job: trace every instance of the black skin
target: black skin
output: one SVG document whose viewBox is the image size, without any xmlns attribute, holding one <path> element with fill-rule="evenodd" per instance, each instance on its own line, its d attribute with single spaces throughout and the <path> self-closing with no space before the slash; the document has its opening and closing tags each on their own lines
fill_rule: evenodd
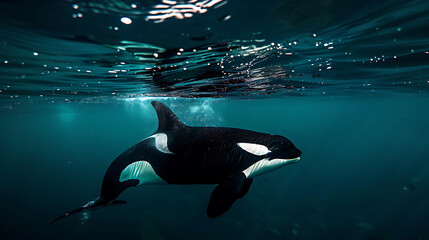
<svg viewBox="0 0 429 240">
<path fill-rule="evenodd" d="M 107 170 L 103 180 L 100 197 L 88 207 L 73 210 L 77 212 L 98 206 L 111 204 L 126 188 L 139 185 L 139 180 L 128 180 L 123 182 L 119 181 L 120 174 L 127 166 L 134 162 L 144 160 L 149 162 L 158 176 L 169 184 L 219 184 L 212 193 L 207 211 L 208 217 L 216 217 L 224 213 L 231 207 L 235 200 L 244 196 L 248 191 L 253 179 L 247 179 L 242 171 L 263 158 L 272 159 L 276 158 L 289 159 L 300 157 L 301 153 L 290 140 L 282 136 L 256 132 L 242 129 L 217 127 L 192 127 L 184 125 L 168 107 L 159 101 L 151 102 L 157 113 L 159 121 L 159 127 L 155 133 L 163 133 L 167 135 L 167 143 L 168 149 L 175 154 L 169 154 L 161 152 L 155 147 L 155 138 L 150 138 L 140 142 L 129 148 L 114 160 Z M 263 156 L 258 156 L 245 151 L 238 146 L 240 142 L 266 145 L 271 152 Z M 60 217 L 56 221 L 75 212 L 72 211 Z"/>
</svg>

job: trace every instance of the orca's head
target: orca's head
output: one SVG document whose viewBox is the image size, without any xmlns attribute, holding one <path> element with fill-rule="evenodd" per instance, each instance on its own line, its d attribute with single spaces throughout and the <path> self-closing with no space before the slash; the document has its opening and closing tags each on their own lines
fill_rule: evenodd
<svg viewBox="0 0 429 240">
<path fill-rule="evenodd" d="M 288 139 L 282 136 L 278 135 L 273 135 L 275 136 L 271 136 L 272 140 L 267 146 L 267 147 L 269 151 L 265 156 L 270 160 L 276 159 L 286 161 L 291 163 L 295 162 L 299 160 L 302 152 Z"/>
<path fill-rule="evenodd" d="M 263 138 L 259 138 L 259 141 L 251 143 L 247 142 L 240 142 L 236 144 L 243 150 L 253 155 L 258 161 L 247 168 L 243 171 L 247 178 L 251 178 L 279 168 L 289 164 L 294 163 L 300 160 L 301 152 L 290 140 L 282 136 L 276 135 L 265 134 Z"/>
</svg>

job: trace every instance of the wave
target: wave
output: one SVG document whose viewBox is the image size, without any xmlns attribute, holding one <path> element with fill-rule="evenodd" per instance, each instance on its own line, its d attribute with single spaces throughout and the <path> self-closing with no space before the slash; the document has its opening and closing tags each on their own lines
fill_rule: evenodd
<svg viewBox="0 0 429 240">
<path fill-rule="evenodd" d="M 381 5 L 368 11 L 362 10 L 352 19 L 314 31 L 310 28 L 302 28 L 299 33 L 278 40 L 263 32 L 255 31 L 245 37 L 237 33 L 237 38 L 221 38 L 222 31 L 216 30 L 200 36 L 187 33 L 170 40 L 165 44 L 155 41 L 139 41 L 132 35 L 120 34 L 122 29 L 115 30 L 114 24 L 102 24 L 105 28 L 94 34 L 64 29 L 57 31 L 44 27 L 36 27 L 20 18 L 2 23 L 0 51 L 0 100 L 12 102 L 33 101 L 79 101 L 90 98 L 121 99 L 152 96 L 177 97 L 242 97 L 246 98 L 276 96 L 353 95 L 362 95 L 395 92 L 424 93 L 428 91 L 429 61 L 428 31 L 425 24 L 428 20 L 429 3 L 425 1 L 408 1 Z M 147 16 L 153 16 L 153 9 L 157 9 L 156 4 L 130 5 L 120 1 L 81 2 L 67 1 L 61 4 L 71 5 L 71 16 L 66 19 L 74 21 L 76 10 L 83 13 L 83 19 L 88 19 L 87 24 L 99 25 L 97 19 L 104 15 L 110 17 L 129 16 L 131 20 L 140 17 L 145 21 L 128 23 L 152 29 L 152 35 L 162 34 L 156 30 L 174 29 L 178 21 L 191 21 L 190 19 L 174 18 L 161 21 L 148 21 Z M 222 1 L 187 1 L 196 6 L 202 3 L 214 6 L 193 19 L 200 21 L 215 16 L 215 25 L 229 26 L 236 15 L 228 14 L 230 2 Z M 284 22 L 293 23 L 299 14 L 307 16 L 303 11 L 281 18 L 278 14 L 290 6 L 291 0 L 284 4 L 280 2 L 273 10 L 273 15 Z M 160 9 L 173 9 L 173 0 L 167 6 Z M 182 3 L 174 2 L 185 9 L 190 9 Z M 144 31 L 136 35 L 148 33 Z"/>
</svg>

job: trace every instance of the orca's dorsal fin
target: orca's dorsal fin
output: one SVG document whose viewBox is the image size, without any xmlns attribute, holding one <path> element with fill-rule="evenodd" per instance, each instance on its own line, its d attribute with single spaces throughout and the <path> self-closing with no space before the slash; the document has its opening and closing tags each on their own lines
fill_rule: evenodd
<svg viewBox="0 0 429 240">
<path fill-rule="evenodd" d="M 164 132 L 173 129 L 181 128 L 181 127 L 185 126 L 172 111 L 172 110 L 162 103 L 157 101 L 152 101 L 151 103 L 154 108 L 155 108 L 158 118 L 158 123 L 159 123 L 157 132 Z"/>
</svg>

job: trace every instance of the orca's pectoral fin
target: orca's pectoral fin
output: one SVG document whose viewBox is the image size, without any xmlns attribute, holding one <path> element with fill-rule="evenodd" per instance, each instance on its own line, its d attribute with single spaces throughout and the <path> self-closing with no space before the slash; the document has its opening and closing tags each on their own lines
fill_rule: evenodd
<svg viewBox="0 0 429 240">
<path fill-rule="evenodd" d="M 252 180 L 248 180 L 246 185 L 246 176 L 240 172 L 239 174 L 235 174 L 230 176 L 222 183 L 217 186 L 212 193 L 207 210 L 207 215 L 211 218 L 215 218 L 221 215 L 227 211 L 233 204 L 236 200 L 246 194 L 250 186 Z"/>
<path fill-rule="evenodd" d="M 242 184 L 240 192 L 238 196 L 238 198 L 241 198 L 245 196 L 249 190 L 251 185 L 253 181 L 253 178 L 249 178 L 251 179 L 245 179 Z"/>
</svg>

